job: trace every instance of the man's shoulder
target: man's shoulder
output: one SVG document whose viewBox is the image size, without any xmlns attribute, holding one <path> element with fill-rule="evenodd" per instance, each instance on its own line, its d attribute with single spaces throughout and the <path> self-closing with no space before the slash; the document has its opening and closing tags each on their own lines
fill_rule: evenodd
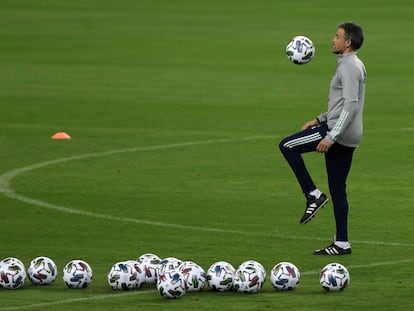
<svg viewBox="0 0 414 311">
<path fill-rule="evenodd" d="M 358 56 L 356 52 L 354 52 L 350 53 L 344 54 L 341 60 L 338 65 L 338 70 L 341 71 L 347 71 L 351 70 L 362 71 L 366 72 L 364 63 L 363 62 Z"/>
</svg>

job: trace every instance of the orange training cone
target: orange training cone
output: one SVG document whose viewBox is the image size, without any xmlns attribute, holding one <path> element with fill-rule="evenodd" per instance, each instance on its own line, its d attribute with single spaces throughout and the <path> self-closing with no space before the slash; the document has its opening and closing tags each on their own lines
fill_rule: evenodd
<svg viewBox="0 0 414 311">
<path fill-rule="evenodd" d="M 70 139 L 71 139 L 71 136 L 64 132 L 58 132 L 51 137 L 53 139 L 65 140 Z"/>
</svg>

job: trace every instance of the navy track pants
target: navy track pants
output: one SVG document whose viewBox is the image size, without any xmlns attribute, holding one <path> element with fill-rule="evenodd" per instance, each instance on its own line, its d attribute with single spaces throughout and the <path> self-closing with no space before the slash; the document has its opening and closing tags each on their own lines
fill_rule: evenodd
<svg viewBox="0 0 414 311">
<path fill-rule="evenodd" d="M 328 179 L 329 189 L 332 199 L 336 224 L 336 241 L 348 241 L 348 205 L 346 189 L 346 182 L 351 167 L 352 159 L 355 148 L 342 145 L 338 143 L 334 143 L 325 155 L 325 162 Z M 311 152 L 315 152 L 318 144 L 326 135 L 329 130 L 325 122 L 320 125 L 306 129 L 285 138 L 280 142 L 279 147 L 281 151 L 294 173 L 304 194 L 311 192 L 317 188 L 312 179 L 307 169 L 302 156 L 303 153 Z"/>
</svg>

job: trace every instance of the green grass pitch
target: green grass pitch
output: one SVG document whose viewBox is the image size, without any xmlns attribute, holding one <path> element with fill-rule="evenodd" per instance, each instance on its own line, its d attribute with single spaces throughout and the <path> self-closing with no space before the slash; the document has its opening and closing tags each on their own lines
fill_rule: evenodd
<svg viewBox="0 0 414 311">
<path fill-rule="evenodd" d="M 35 287 L 27 280 L 24 288 L 16 291 L 0 290 L 0 310 L 322 310 L 410 310 L 414 303 L 413 155 L 414 151 L 412 49 L 413 7 L 410 1 L 396 0 L 331 2 L 327 1 L 221 0 L 123 0 L 119 1 L 1 0 L 0 8 L 0 258 L 15 256 L 27 265 L 35 256 L 49 256 L 59 268 L 59 277 L 51 286 Z M 312 251 L 329 243 L 334 232 L 331 202 L 307 225 L 298 225 L 305 204 L 293 175 L 277 149 L 279 140 L 325 109 L 330 79 L 337 60 L 331 52 L 331 41 L 338 23 L 346 20 L 356 21 L 364 27 L 366 40 L 359 53 L 368 70 L 364 139 L 355 156 L 348 187 L 350 206 L 350 234 L 354 254 L 346 257 L 314 257 Z M 302 272 L 301 283 L 295 291 L 283 293 L 274 291 L 268 278 L 261 293 L 250 295 L 204 291 L 173 300 L 165 300 L 150 286 L 131 292 L 112 291 L 105 278 L 112 264 L 120 260 L 133 259 L 146 252 L 195 261 L 206 269 L 215 261 L 225 260 L 236 266 L 249 258 L 261 262 L 268 272 L 279 261 L 292 261 Z M 325 293 L 318 283 L 318 272 L 325 264 L 336 261 L 348 266 L 351 276 L 350 286 L 343 292 L 335 294 Z M 62 269 L 67 262 L 78 257 L 88 261 L 94 270 L 93 284 L 85 290 L 70 290 L 62 283 Z M 285 44 L 295 35 L 306 35 L 316 43 L 316 57 L 304 67 L 291 64 L 284 54 Z M 306 160 L 318 186 L 327 191 L 325 168 L 322 155 L 308 154 Z M 72 135 L 72 140 L 58 141 L 49 138 L 60 130 Z"/>
</svg>

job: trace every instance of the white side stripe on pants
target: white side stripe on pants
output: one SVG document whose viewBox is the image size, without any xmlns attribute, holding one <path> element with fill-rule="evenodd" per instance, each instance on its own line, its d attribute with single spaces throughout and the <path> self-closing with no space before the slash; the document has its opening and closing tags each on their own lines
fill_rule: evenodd
<svg viewBox="0 0 414 311">
<path fill-rule="evenodd" d="M 306 136 L 297 138 L 289 141 L 284 144 L 283 146 L 289 148 L 293 148 L 302 145 L 312 142 L 317 141 L 322 139 L 320 133 L 316 133 Z"/>
</svg>

